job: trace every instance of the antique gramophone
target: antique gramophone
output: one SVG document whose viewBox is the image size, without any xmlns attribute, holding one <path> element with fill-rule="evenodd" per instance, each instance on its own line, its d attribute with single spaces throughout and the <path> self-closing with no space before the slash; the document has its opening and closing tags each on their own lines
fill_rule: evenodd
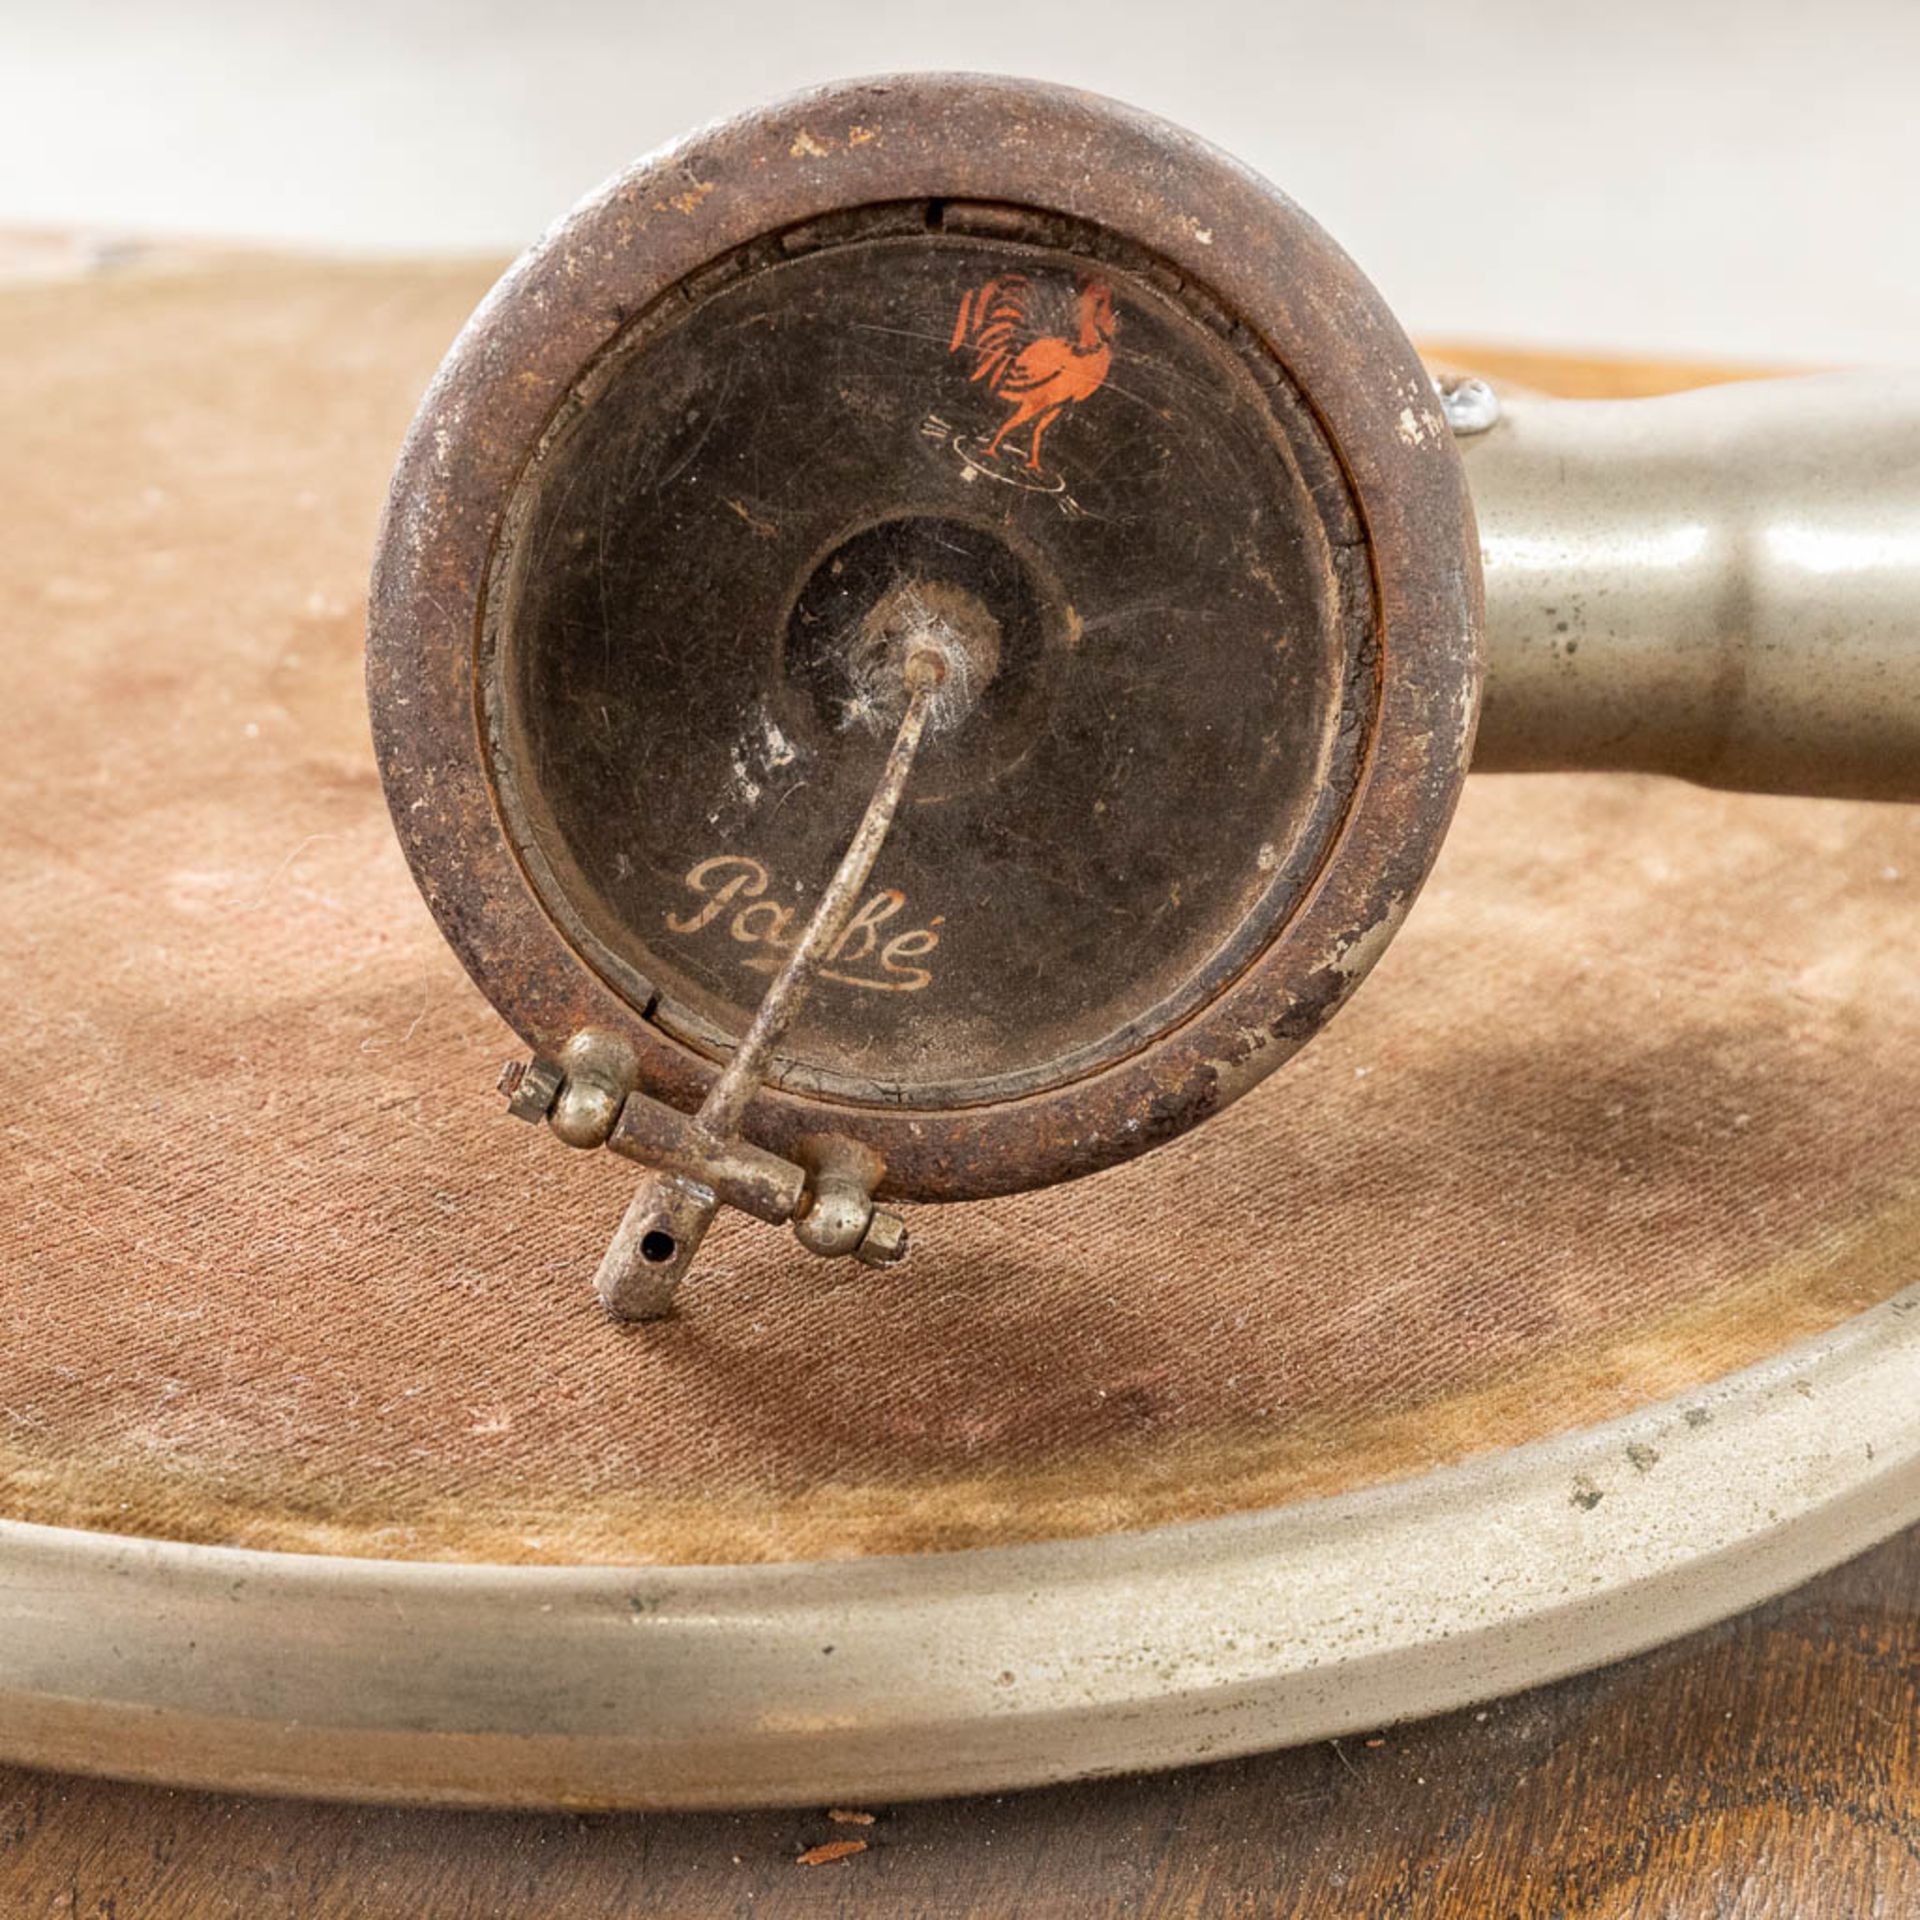
<svg viewBox="0 0 1920 1920">
<path fill-rule="evenodd" d="M 0 1411 L 0 1758 L 285 1791 L 580 1807 L 887 1801 L 1183 1762 L 1360 1730 L 1517 1689 L 1654 1644 L 1781 1590 L 1920 1514 L 1913 812 L 1859 801 L 1920 798 L 1920 390 L 1894 376 L 1758 381 L 1653 400 L 1562 401 L 1425 367 L 1357 268 L 1280 193 L 1188 134 L 1081 92 L 935 74 L 831 86 L 704 131 L 635 165 L 551 230 L 480 304 L 418 409 L 379 534 L 361 705 L 358 580 L 393 434 L 477 285 L 468 268 L 258 264 L 110 286 L 121 399 L 69 409 L 88 504 L 12 548 L 25 627 L 11 776 L 33 799 L 2 964 L 20 1026 Z M 1320 1031 L 1393 941 L 1381 980 L 1279 1083 L 1240 1098 Z M 33 393 L 6 418 L 29 451 L 57 412 Z"/>
<path fill-rule="evenodd" d="M 1304 1044 L 1366 974 L 1415 900 L 1468 767 L 1644 766 L 1745 787 L 1920 796 L 1920 665 L 1884 603 L 1912 588 L 1920 558 L 1897 538 L 1838 571 L 1822 555 L 1912 501 L 1910 436 L 1887 431 L 1883 389 L 1690 403 L 1567 446 L 1553 408 L 1508 419 L 1477 380 L 1438 392 L 1374 290 L 1297 208 L 1222 157 L 1164 125 L 1089 97 L 987 79 L 913 78 L 837 88 L 715 130 L 644 164 L 574 214 L 504 280 L 442 368 L 396 476 L 376 585 L 368 678 L 389 802 L 419 883 L 470 972 L 535 1051 L 502 1082 L 513 1113 L 652 1168 L 599 1271 L 601 1299 L 622 1318 L 664 1313 L 720 1204 L 786 1223 L 813 1252 L 886 1265 L 906 1251 L 897 1201 L 960 1201 L 1076 1177 L 1145 1151 L 1218 1111 Z M 1478 537 L 1457 439 L 1485 435 L 1473 472 Z"/>
</svg>

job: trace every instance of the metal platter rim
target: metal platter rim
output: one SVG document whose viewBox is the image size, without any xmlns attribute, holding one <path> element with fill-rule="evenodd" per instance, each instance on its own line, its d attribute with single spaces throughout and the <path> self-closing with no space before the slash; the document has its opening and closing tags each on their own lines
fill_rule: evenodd
<svg viewBox="0 0 1920 1920">
<path fill-rule="evenodd" d="M 1920 1518 L 1920 1286 L 1752 1367 L 1615 1420 L 1344 1496 L 1102 1539 L 865 1560 L 720 1567 L 524 1567 L 384 1561 L 200 1546 L 0 1521 L 0 1760 L 207 1787 L 450 1804 L 674 1808 L 886 1802 L 1171 1766 L 1342 1734 L 1480 1701 L 1625 1656 L 1759 1602 Z"/>
<path fill-rule="evenodd" d="M 1183 1024 L 1090 1078 L 991 1106 L 941 1111 L 855 1107 L 768 1089 L 748 1115 L 747 1134 L 781 1152 L 827 1123 L 870 1144 L 888 1164 L 885 1193 L 902 1199 L 957 1200 L 1047 1184 L 1114 1164 L 1178 1134 L 1254 1085 L 1316 1031 L 1378 957 L 1426 875 L 1463 781 L 1477 708 L 1480 608 L 1477 545 L 1460 462 L 1419 361 L 1376 292 L 1318 228 L 1278 192 L 1215 150 L 1144 115 L 1085 93 L 980 75 L 917 75 L 828 86 L 695 135 L 625 173 L 565 219 L 501 281 L 463 332 L 422 405 L 396 471 L 373 582 L 367 672 L 376 748 L 400 840 L 441 929 L 487 995 L 529 1043 L 550 1049 L 583 1025 L 614 1028 L 635 1042 L 648 1091 L 691 1110 L 712 1078 L 712 1063 L 641 1018 L 564 942 L 524 880 L 493 806 L 471 675 L 478 614 L 500 521 L 528 457 L 579 375 L 647 303 L 739 244 L 840 210 L 916 198 L 1009 204 L 1054 211 L 1111 230 L 1192 277 L 1258 331 L 1302 388 L 1343 465 L 1369 537 L 1383 636 L 1377 729 L 1358 793 L 1317 885 L 1267 952 Z"/>
</svg>

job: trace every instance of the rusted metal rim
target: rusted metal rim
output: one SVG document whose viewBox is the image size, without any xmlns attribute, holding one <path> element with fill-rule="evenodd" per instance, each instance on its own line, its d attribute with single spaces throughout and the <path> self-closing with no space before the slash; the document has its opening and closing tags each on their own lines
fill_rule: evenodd
<svg viewBox="0 0 1920 1920">
<path fill-rule="evenodd" d="M 359 1560 L 205 1547 L 0 1521 L 0 1759 L 188 1784 L 357 1798 L 535 1806 L 688 1807 L 890 1801 L 1168 1766 L 1351 1732 L 1488 1698 L 1635 1652 L 1748 1606 L 1861 1550 L 1920 1516 L 1920 1293 L 1913 1291 L 1744 1372 L 1620 1419 L 1372 1490 L 1262 1512 L 1105 1539 L 902 1558 L 738 1567 L 513 1567 Z"/>
<path fill-rule="evenodd" d="M 769 1089 L 749 1112 L 746 1135 L 784 1154 L 826 1121 L 885 1159 L 889 1195 L 947 1201 L 1051 1183 L 1121 1161 L 1187 1129 L 1270 1072 L 1325 1021 L 1382 952 L 1430 867 L 1465 775 L 1477 703 L 1480 599 L 1476 540 L 1461 467 L 1421 364 L 1374 289 L 1314 224 L 1276 190 L 1188 134 L 1093 95 L 996 78 L 936 74 L 834 85 L 706 131 L 642 163 L 584 204 L 509 272 L 464 331 L 424 402 L 396 471 L 373 587 L 368 677 L 376 746 L 400 838 L 431 909 L 477 982 L 531 1046 L 550 1051 L 585 1025 L 631 1039 L 647 1091 L 691 1110 L 714 1077 L 713 1063 L 638 1016 L 566 943 L 525 881 L 495 810 L 476 709 L 475 650 L 490 561 L 515 484 L 568 391 L 629 322 L 704 265 L 764 234 L 845 210 L 920 198 L 979 201 L 1059 213 L 1110 231 L 1171 266 L 1265 344 L 1303 392 L 1344 467 L 1370 550 L 1379 621 L 1376 725 L 1356 794 L 1314 888 L 1257 962 L 1186 1022 L 1105 1071 L 1044 1093 L 954 1112 L 861 1108 Z"/>
</svg>

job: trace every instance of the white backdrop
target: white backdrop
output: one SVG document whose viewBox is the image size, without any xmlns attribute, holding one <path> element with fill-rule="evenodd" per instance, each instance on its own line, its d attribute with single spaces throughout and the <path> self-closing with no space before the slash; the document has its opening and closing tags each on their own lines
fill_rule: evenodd
<svg viewBox="0 0 1920 1920">
<path fill-rule="evenodd" d="M 510 251 L 625 160 L 692 124 L 817 79 L 915 66 L 959 66 L 1049 77 L 1115 94 L 1184 122 L 1267 172 L 1331 229 L 1417 332 L 1820 362 L 1920 362 L 1920 0 L 1579 0 L 1152 0 L 747 1 L 737 6 L 582 0 L 0 0 L 0 226 L 103 227 L 116 232 L 266 238 L 334 248 Z"/>
</svg>

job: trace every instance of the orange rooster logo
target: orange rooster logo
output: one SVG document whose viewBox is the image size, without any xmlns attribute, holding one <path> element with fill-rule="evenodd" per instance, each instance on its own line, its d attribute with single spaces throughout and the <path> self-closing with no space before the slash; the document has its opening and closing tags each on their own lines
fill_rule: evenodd
<svg viewBox="0 0 1920 1920">
<path fill-rule="evenodd" d="M 1076 337 L 1041 332 L 1034 287 L 1027 275 L 1016 272 L 997 275 L 963 297 L 948 351 L 972 353 L 972 382 L 981 383 L 1011 410 L 983 451 L 995 457 L 1010 434 L 1031 423 L 1025 466 L 1039 473 L 1041 442 L 1047 429 L 1069 405 L 1090 397 L 1107 379 L 1117 325 L 1112 289 L 1103 281 L 1083 277 L 1078 284 Z"/>
</svg>

